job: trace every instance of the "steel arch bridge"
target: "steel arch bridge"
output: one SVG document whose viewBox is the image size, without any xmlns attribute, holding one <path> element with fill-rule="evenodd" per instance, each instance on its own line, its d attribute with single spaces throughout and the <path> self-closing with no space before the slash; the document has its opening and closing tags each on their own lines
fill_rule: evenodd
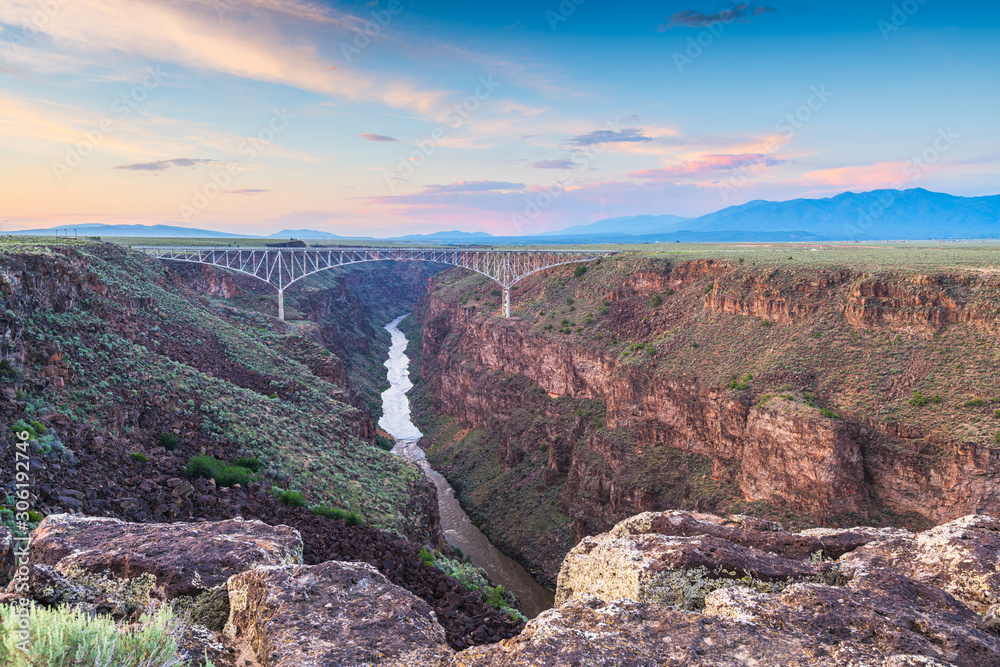
<svg viewBox="0 0 1000 667">
<path fill-rule="evenodd" d="M 284 320 L 283 294 L 286 288 L 305 277 L 340 266 L 375 261 L 423 261 L 447 264 L 467 269 L 489 277 L 502 288 L 504 317 L 510 317 L 510 288 L 525 277 L 543 270 L 571 263 L 588 262 L 615 253 L 592 251 L 465 249 L 453 248 L 377 247 L 309 248 L 223 248 L 201 247 L 160 247 L 138 246 L 133 249 L 164 260 L 203 264 L 231 270 L 256 278 L 278 289 L 278 319 Z"/>
</svg>

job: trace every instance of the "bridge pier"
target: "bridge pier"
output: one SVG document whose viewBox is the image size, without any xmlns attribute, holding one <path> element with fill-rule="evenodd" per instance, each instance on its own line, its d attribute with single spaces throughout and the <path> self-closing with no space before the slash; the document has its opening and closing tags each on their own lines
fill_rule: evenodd
<svg viewBox="0 0 1000 667">
<path fill-rule="evenodd" d="M 280 321 L 284 321 L 284 316 L 283 293 L 283 289 L 278 289 L 278 318 Z"/>
<path fill-rule="evenodd" d="M 510 287 L 503 287 L 502 290 L 503 313 L 505 318 L 510 318 Z"/>
</svg>

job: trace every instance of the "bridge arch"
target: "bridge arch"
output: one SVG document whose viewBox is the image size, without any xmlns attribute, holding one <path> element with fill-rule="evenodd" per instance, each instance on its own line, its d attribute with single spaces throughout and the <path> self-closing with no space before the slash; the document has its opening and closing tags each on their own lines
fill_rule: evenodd
<svg viewBox="0 0 1000 667">
<path fill-rule="evenodd" d="M 279 319 L 284 320 L 283 294 L 286 288 L 305 277 L 337 267 L 366 262 L 383 261 L 425 261 L 461 267 L 488 277 L 502 288 L 504 317 L 510 317 L 510 288 L 525 277 L 543 270 L 567 264 L 592 261 L 615 253 L 591 251 L 479 249 L 390 247 L 293 248 L 222 248 L 200 247 L 161 247 L 139 246 L 134 249 L 162 260 L 204 264 L 235 271 L 265 282 L 277 290 Z"/>
</svg>

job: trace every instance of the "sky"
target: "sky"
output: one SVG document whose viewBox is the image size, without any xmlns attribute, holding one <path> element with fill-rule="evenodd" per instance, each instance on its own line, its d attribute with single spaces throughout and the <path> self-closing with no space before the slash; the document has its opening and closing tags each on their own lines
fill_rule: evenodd
<svg viewBox="0 0 1000 667">
<path fill-rule="evenodd" d="M 505 235 L 538 233 L 615 217 L 645 214 L 695 216 L 758 199 L 820 198 L 848 191 L 918 187 L 965 196 L 997 195 L 1000 170 L 1000 2 L 810 0 L 720 4 L 710 1 L 553 0 L 485 2 L 250 0 L 3 0 L 0 4 L 0 220 L 5 231 L 87 223 L 175 225 L 250 234 L 309 228 L 339 234 L 383 237 L 455 229 Z"/>
</svg>

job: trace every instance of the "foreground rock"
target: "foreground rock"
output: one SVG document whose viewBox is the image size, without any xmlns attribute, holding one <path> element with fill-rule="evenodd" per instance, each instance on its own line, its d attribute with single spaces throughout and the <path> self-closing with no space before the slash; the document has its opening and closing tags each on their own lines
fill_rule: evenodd
<svg viewBox="0 0 1000 667">
<path fill-rule="evenodd" d="M 225 631 L 226 636 L 252 653 L 252 658 L 269 667 L 305 667 L 325 665 L 390 665 L 402 667 L 437 664 L 452 653 L 446 641 L 444 629 L 437 623 L 436 616 L 427 603 L 393 584 L 369 564 L 331 561 L 317 566 L 279 566 L 263 567 L 234 576 L 228 582 L 231 612 Z"/>
<path fill-rule="evenodd" d="M 978 667 L 1000 665 L 996 599 L 1000 591 L 1000 522 L 991 517 L 969 516 L 918 534 L 891 529 L 820 530 L 789 534 L 776 524 L 743 517 L 723 518 L 685 512 L 646 513 L 621 522 L 608 533 L 584 540 L 566 557 L 559 581 L 557 607 L 532 620 L 519 636 L 493 646 L 472 648 L 453 657 L 454 666 L 659 665 L 819 666 L 866 665 L 891 667 L 938 665 Z"/>
<path fill-rule="evenodd" d="M 302 562 L 302 542 L 298 532 L 286 526 L 270 526 L 258 521 L 234 520 L 193 524 L 134 524 L 112 519 L 61 514 L 48 516 L 33 532 L 30 550 L 30 597 L 47 604 L 85 602 L 104 612 L 127 616 L 143 610 L 154 600 L 171 601 L 173 605 L 191 613 L 193 620 L 210 628 L 221 628 L 228 616 L 228 596 L 224 585 L 230 576 L 263 565 L 297 564 Z"/>
</svg>

